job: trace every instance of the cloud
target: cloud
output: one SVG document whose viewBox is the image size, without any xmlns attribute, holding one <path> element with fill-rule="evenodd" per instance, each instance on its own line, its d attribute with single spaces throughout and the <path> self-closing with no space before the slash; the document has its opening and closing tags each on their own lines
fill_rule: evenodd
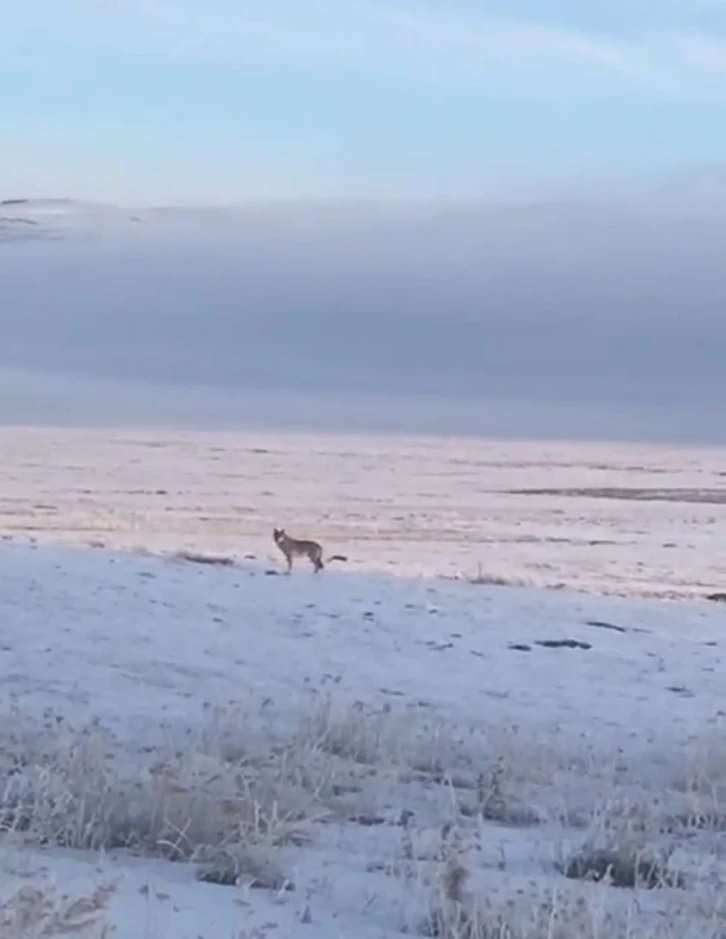
<svg viewBox="0 0 726 939">
<path fill-rule="evenodd" d="M 694 35 L 687 35 L 679 38 L 677 42 L 677 50 L 680 57 L 687 65 L 704 73 L 710 73 L 726 77 L 726 38 L 716 38 Z"/>
<path fill-rule="evenodd" d="M 429 51 L 442 52 L 453 58 L 463 56 L 473 60 L 545 67 L 553 65 L 585 65 L 627 78 L 659 85 L 666 76 L 646 52 L 642 43 L 630 42 L 567 29 L 499 18 L 484 18 L 465 21 L 382 10 L 376 14 L 382 23 L 388 24 L 399 40 L 416 39 Z"/>
<path fill-rule="evenodd" d="M 29 0 L 16 6 L 6 2 L 0 9 L 0 24 L 18 31 L 24 24 L 32 31 L 40 16 L 48 28 L 72 44 L 112 44 L 126 49 L 176 57 L 192 55 L 231 58 L 237 56 L 269 56 L 348 69 L 391 70 L 439 81 L 482 80 L 504 70 L 513 80 L 521 69 L 527 82 L 542 75 L 568 82 L 570 94 L 576 92 L 575 76 L 628 83 L 645 91 L 676 92 L 688 90 L 690 84 L 717 80 L 726 74 L 726 16 L 720 32 L 661 28 L 655 11 L 646 26 L 635 28 L 624 11 L 624 29 L 616 33 L 598 29 L 577 29 L 565 20 L 555 25 L 531 19 L 460 12 L 442 3 L 440 14 L 425 12 L 404 2 L 396 4 L 380 0 L 249 0 L 244 6 L 224 0 L 67 0 L 61 7 L 50 0 Z"/>
</svg>

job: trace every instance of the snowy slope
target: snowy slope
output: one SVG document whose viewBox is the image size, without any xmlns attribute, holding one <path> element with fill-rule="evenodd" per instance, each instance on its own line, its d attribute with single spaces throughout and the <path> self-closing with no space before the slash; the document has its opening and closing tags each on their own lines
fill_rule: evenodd
<svg viewBox="0 0 726 939">
<path fill-rule="evenodd" d="M 118 723 L 121 732 L 132 718 L 133 732 L 151 713 L 190 722 L 203 706 L 219 706 L 253 693 L 290 701 L 330 681 L 350 703 L 362 698 L 369 703 L 393 698 L 410 707 L 424 706 L 444 715 L 469 720 L 478 715 L 570 729 L 599 740 L 627 736 L 635 709 L 644 727 L 656 727 L 668 711 L 670 731 L 683 739 L 699 732 L 705 720 L 715 720 L 722 703 L 722 653 L 719 644 L 726 621 L 725 611 L 718 605 L 663 605 L 517 588 L 495 588 L 445 581 L 401 580 L 382 574 L 346 574 L 330 569 L 315 579 L 304 569 L 291 578 L 268 575 L 266 566 L 217 567 L 155 557 L 4 544 L 2 548 L 5 686 L 24 707 L 74 707 L 84 720 L 95 716 Z M 590 650 L 537 647 L 537 641 L 571 639 L 592 645 Z M 531 645 L 529 653 L 512 649 L 513 645 Z"/>
<path fill-rule="evenodd" d="M 103 916 L 117 926 L 119 938 L 228 939 L 233 936 L 390 936 L 417 929 L 434 903 L 440 869 L 464 858 L 473 894 L 483 890 L 496 915 L 513 916 L 510 899 L 526 920 L 542 916 L 555 891 L 564 937 L 620 937 L 615 925 L 597 933 L 592 922 L 600 915 L 635 917 L 639 936 L 656 936 L 666 910 L 676 936 L 716 936 L 721 868 L 713 832 L 689 826 L 674 833 L 675 819 L 716 811 L 726 780 L 726 765 L 720 756 L 724 611 L 716 605 L 635 601 L 329 569 L 317 578 L 304 568 L 285 578 L 278 560 L 214 566 L 168 557 L 5 542 L 0 548 L 3 575 L 0 668 L 4 720 L 3 761 L 12 761 L 4 802 L 6 818 L 17 818 L 16 787 L 37 793 L 32 811 L 1 852 L 4 893 L 54 876 L 62 893 L 85 896 L 96 884 L 113 884 Z M 142 801 L 162 786 L 169 818 L 176 799 L 188 800 L 189 824 L 176 821 L 165 837 L 179 854 L 202 818 L 230 800 L 240 813 L 256 806 L 245 835 L 284 875 L 266 876 L 267 891 L 195 882 L 196 865 L 135 858 L 113 847 L 102 856 L 77 849 L 92 845 L 104 811 L 86 817 L 99 789 Z M 652 847 L 675 849 L 674 862 L 690 877 L 688 890 L 626 891 L 567 880 L 554 867 L 557 858 L 594 835 L 611 838 L 626 830 Z M 537 641 L 573 639 L 587 647 L 546 648 Z M 52 831 L 64 850 L 38 843 Z M 537 922 L 514 935 L 542 936 Z M 72 804 L 71 822 L 58 804 Z"/>
</svg>

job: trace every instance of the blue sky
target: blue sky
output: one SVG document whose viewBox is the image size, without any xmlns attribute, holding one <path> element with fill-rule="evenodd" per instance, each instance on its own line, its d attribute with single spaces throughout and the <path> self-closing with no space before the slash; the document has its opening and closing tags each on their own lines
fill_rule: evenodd
<svg viewBox="0 0 726 939">
<path fill-rule="evenodd" d="M 3 88 L 2 195 L 61 195 L 142 203 L 238 202 L 257 197 L 392 198 L 465 199 L 645 182 L 657 184 L 699 173 L 720 173 L 726 153 L 726 0 L 361 0 L 12 0 L 0 0 L 0 82 Z"/>
</svg>

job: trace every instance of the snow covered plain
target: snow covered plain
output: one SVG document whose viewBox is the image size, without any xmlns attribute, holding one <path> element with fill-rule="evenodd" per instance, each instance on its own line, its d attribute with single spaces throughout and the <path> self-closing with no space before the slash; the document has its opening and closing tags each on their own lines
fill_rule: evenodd
<svg viewBox="0 0 726 939">
<path fill-rule="evenodd" d="M 726 452 L 721 449 L 670 449 L 666 447 L 494 442 L 473 439 L 377 438 L 271 433 L 112 432 L 0 428 L 0 530 L 82 545 L 101 541 L 109 546 L 172 550 L 183 547 L 268 556 L 272 525 L 286 524 L 292 532 L 314 533 L 333 554 L 338 548 L 350 558 L 349 569 L 409 576 L 475 576 L 480 566 L 485 577 L 534 586 L 562 587 L 627 596 L 697 598 L 724 588 L 726 545 Z"/>
<path fill-rule="evenodd" d="M 726 761 L 723 750 L 723 606 L 693 599 L 723 587 L 718 549 L 724 506 L 717 501 L 723 453 L 655 449 L 250 435 L 134 433 L 2 430 L 2 599 L 0 764 L 3 772 L 0 936 L 101 935 L 113 926 L 119 939 L 220 939 L 439 935 L 449 939 L 722 937 L 726 928 Z M 269 539 L 274 523 L 324 540 L 326 550 L 352 558 L 315 578 L 302 562 L 288 579 Z M 508 494 L 513 489 L 597 490 L 584 494 Z M 232 558 L 232 565 L 200 564 L 189 551 Z M 609 865 L 611 879 L 631 886 L 592 883 L 592 872 Z"/>
</svg>

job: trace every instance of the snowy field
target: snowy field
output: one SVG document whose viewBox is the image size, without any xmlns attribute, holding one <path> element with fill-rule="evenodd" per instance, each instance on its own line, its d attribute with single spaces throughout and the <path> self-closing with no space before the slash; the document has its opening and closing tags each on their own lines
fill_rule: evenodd
<svg viewBox="0 0 726 939">
<path fill-rule="evenodd" d="M 720 939 L 726 933 L 726 771 L 723 688 L 725 607 L 696 598 L 723 588 L 723 453 L 714 451 L 277 436 L 28 431 L 3 429 L 0 674 L 2 678 L 0 938 L 115 935 L 121 939 L 384 938 L 404 935 L 467 939 Z M 288 579 L 269 537 L 275 523 L 351 558 L 315 577 L 302 561 Z"/>
<path fill-rule="evenodd" d="M 378 438 L 257 433 L 233 434 L 73 431 L 0 428 L 0 531 L 47 540 L 160 550 L 196 548 L 244 556 L 275 557 L 270 538 L 274 524 L 321 539 L 330 552 L 347 554 L 351 571 L 381 571 L 404 576 L 477 576 L 534 586 L 562 587 L 627 596 L 695 598 L 724 588 L 726 545 L 726 450 L 604 445 L 513 443 L 461 440 Z"/>
</svg>

